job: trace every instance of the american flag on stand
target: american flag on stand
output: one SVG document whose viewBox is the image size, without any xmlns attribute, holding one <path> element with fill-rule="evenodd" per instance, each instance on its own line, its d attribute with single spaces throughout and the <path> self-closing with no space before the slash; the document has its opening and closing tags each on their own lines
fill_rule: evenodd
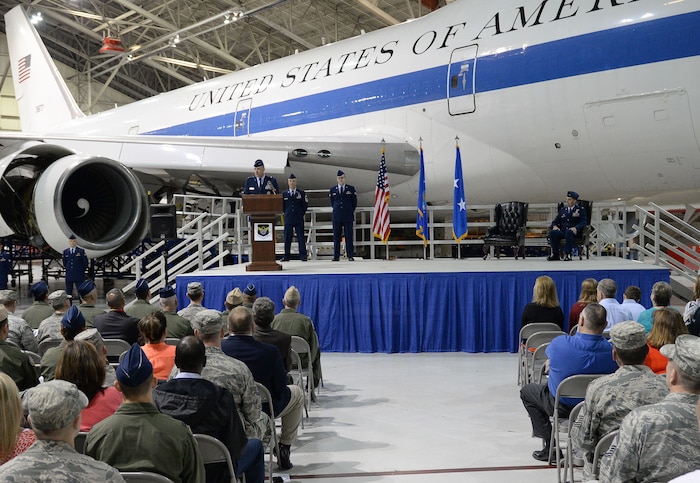
<svg viewBox="0 0 700 483">
<path fill-rule="evenodd" d="M 26 80 L 30 78 L 31 54 L 21 58 L 18 62 L 18 82 L 21 83 Z"/>
<path fill-rule="evenodd" d="M 390 195 L 385 156 L 385 149 L 382 145 L 381 159 L 375 191 L 375 198 L 372 231 L 374 236 L 382 240 L 383 244 L 387 242 L 391 230 L 390 226 L 389 203 Z"/>
</svg>

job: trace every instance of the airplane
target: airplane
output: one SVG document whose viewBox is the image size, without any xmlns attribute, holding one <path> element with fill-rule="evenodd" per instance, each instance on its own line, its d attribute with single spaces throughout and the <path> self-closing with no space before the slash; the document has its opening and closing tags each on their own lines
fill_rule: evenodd
<svg viewBox="0 0 700 483">
<path fill-rule="evenodd" d="M 696 199 L 700 176 L 700 39 L 696 26 L 700 21 L 699 3 L 686 0 L 458 0 L 422 18 L 327 45 L 88 116 L 80 111 L 21 5 L 6 13 L 6 26 L 14 85 L 23 133 L 1 133 L 0 236 L 16 234 L 60 248 L 72 232 L 91 257 L 126 252 L 143 238 L 148 223 L 146 187 L 158 194 L 182 190 L 230 195 L 238 192 L 257 158 L 264 159 L 267 173 L 280 176 L 294 172 L 304 189 L 323 189 L 335 184 L 335 170 L 342 168 L 361 194 L 360 202 L 371 206 L 382 145 L 385 149 L 392 203 L 406 206 L 416 204 L 420 145 L 424 150 L 428 202 L 451 205 L 456 143 L 460 145 L 467 202 L 482 204 L 514 199 L 534 203 L 559 201 L 570 188 L 590 200 L 646 200 L 688 203 Z"/>
</svg>

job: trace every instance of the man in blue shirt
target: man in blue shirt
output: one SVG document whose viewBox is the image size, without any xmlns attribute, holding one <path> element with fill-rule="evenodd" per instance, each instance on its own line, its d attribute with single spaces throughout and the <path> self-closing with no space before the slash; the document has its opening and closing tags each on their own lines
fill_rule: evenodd
<svg viewBox="0 0 700 483">
<path fill-rule="evenodd" d="M 540 461 L 548 461 L 552 426 L 549 418 L 553 415 L 556 390 L 561 382 L 568 377 L 577 374 L 611 374 L 619 367 L 612 357 L 611 344 L 601 336 L 607 324 L 605 308 L 597 303 L 589 303 L 579 315 L 578 332 L 573 336 L 563 335 L 554 339 L 547 348 L 549 376 L 548 384 L 526 384 L 520 391 L 521 400 L 531 419 L 533 430 L 533 436 L 542 438 L 544 442 L 544 449 L 533 452 L 533 457 Z M 568 417 L 571 410 L 580 400 L 561 398 L 559 412 L 559 417 Z"/>
</svg>

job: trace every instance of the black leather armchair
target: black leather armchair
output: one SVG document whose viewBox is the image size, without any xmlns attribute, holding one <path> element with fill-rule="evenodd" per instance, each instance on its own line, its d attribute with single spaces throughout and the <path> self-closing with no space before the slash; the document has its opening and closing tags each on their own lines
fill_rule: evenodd
<svg viewBox="0 0 700 483">
<path fill-rule="evenodd" d="M 487 234 L 483 240 L 484 244 L 483 249 L 484 259 L 488 258 L 490 247 L 494 245 L 496 258 L 500 258 L 501 247 L 506 246 L 513 247 L 515 259 L 517 260 L 520 250 L 524 260 L 525 256 L 525 238 L 527 230 L 526 228 L 529 204 L 525 202 L 512 201 L 504 203 L 500 203 L 495 206 L 495 218 L 496 226 L 488 228 Z"/>
<path fill-rule="evenodd" d="M 587 217 L 587 224 L 580 233 L 577 233 L 574 238 L 574 246 L 578 248 L 578 252 L 579 260 L 582 260 L 584 251 L 585 249 L 586 259 L 589 259 L 590 235 L 592 231 L 591 222 L 592 210 L 593 202 L 579 199 L 576 204 L 581 206 L 585 209 Z M 559 202 L 557 208 L 557 214 L 564 206 L 564 202 Z M 558 248 L 561 252 L 561 247 L 566 242 L 563 238 Z M 548 233 L 548 239 L 551 247 L 551 240 Z M 554 247 L 552 247 L 552 253 L 554 253 Z"/>
</svg>

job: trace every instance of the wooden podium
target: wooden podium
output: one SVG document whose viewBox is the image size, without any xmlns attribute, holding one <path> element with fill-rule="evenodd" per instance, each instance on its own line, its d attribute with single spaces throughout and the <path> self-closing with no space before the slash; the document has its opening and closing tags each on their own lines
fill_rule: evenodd
<svg viewBox="0 0 700 483">
<path fill-rule="evenodd" d="M 283 209 L 282 195 L 242 195 L 243 213 L 250 216 L 250 235 L 252 246 L 251 263 L 246 266 L 246 271 L 271 271 L 282 270 L 282 266 L 276 262 L 275 245 L 275 218 Z"/>
</svg>

